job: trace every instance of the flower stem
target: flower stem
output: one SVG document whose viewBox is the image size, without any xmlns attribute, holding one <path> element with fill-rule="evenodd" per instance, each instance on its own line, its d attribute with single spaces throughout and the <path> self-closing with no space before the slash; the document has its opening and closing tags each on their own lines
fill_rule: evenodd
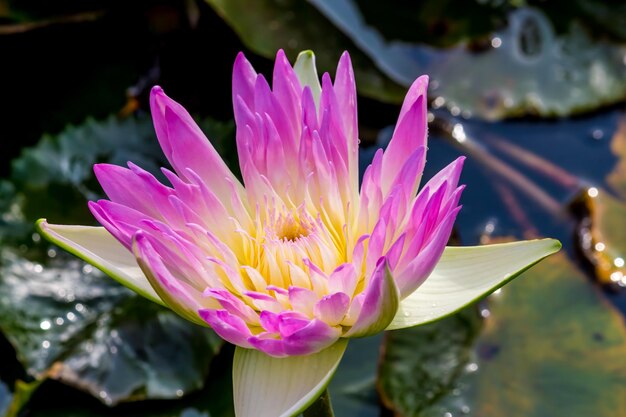
<svg viewBox="0 0 626 417">
<path fill-rule="evenodd" d="M 303 413 L 303 417 L 334 417 L 334 413 L 332 407 L 330 396 L 327 388 L 318 399 Z"/>
</svg>

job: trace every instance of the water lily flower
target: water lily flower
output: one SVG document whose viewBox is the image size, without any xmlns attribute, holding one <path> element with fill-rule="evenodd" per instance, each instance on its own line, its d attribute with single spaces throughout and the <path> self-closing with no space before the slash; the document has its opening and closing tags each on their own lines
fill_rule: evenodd
<svg viewBox="0 0 626 417">
<path fill-rule="evenodd" d="M 303 410 L 323 392 L 344 353 L 348 339 L 427 323 L 451 314 L 503 285 L 534 263 L 559 249 L 558 241 L 548 239 L 474 247 L 446 247 L 457 214 L 463 186 L 458 185 L 464 158 L 458 158 L 419 188 L 427 153 L 427 76 L 418 77 L 406 95 L 393 136 L 385 152 L 378 150 L 359 187 L 356 83 L 348 53 L 342 54 L 333 83 L 328 73 L 319 81 L 312 52 L 301 52 L 293 68 L 282 51 L 277 53 L 271 87 L 241 53 L 234 62 L 233 103 L 237 127 L 236 140 L 243 183 L 232 173 L 184 108 L 155 86 L 150 102 L 157 138 L 174 171 L 162 170 L 171 185 L 164 185 L 151 174 L 130 162 L 127 168 L 105 164 L 95 165 L 95 173 L 109 199 L 89 203 L 89 208 L 102 227 L 54 225 L 40 219 L 38 226 L 43 235 L 147 298 L 169 308 L 193 322 L 210 327 L 225 340 L 236 345 L 233 369 L 236 416 L 291 416 Z"/>
</svg>

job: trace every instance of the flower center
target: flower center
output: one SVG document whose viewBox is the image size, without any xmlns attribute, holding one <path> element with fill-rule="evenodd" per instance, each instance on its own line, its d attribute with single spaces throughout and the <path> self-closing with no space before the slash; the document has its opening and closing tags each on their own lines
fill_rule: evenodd
<svg viewBox="0 0 626 417">
<path fill-rule="evenodd" d="M 255 216 L 255 228 L 247 232 L 242 230 L 240 235 L 243 239 L 241 245 L 237 246 L 236 254 L 239 263 L 243 266 L 243 284 L 247 290 L 266 293 L 269 285 L 279 288 L 287 289 L 292 286 L 313 290 L 321 297 L 327 294 L 326 284 L 320 280 L 314 281 L 313 268 L 328 274 L 344 261 L 343 252 L 337 249 L 332 235 L 322 219 L 323 214 L 309 212 L 304 205 L 296 206 L 276 205 L 270 203 L 259 209 Z"/>
<path fill-rule="evenodd" d="M 281 219 L 280 219 L 278 224 L 276 224 L 276 237 L 280 240 L 289 241 L 293 242 L 301 238 L 308 236 L 311 231 L 309 225 L 305 225 L 291 215 L 288 215 Z"/>
<path fill-rule="evenodd" d="M 282 210 L 274 207 L 269 207 L 266 213 L 263 230 L 265 235 L 263 240 L 265 244 L 297 242 L 301 239 L 308 237 L 315 231 L 315 219 L 302 207 L 291 209 L 282 206 Z"/>
</svg>

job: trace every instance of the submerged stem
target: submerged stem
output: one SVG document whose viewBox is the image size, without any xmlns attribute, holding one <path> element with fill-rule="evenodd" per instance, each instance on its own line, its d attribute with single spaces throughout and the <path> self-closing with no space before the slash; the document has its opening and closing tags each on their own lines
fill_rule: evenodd
<svg viewBox="0 0 626 417">
<path fill-rule="evenodd" d="M 303 417 L 334 417 L 334 413 L 332 407 L 330 396 L 328 389 L 326 389 L 318 399 L 303 413 Z"/>
</svg>

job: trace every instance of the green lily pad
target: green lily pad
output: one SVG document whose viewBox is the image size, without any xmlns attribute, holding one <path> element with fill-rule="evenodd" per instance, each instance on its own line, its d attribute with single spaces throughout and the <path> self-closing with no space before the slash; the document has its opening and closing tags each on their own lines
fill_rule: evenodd
<svg viewBox="0 0 626 417">
<path fill-rule="evenodd" d="M 21 209 L 26 220 L 33 221 L 42 215 L 42 208 L 45 208 L 45 214 L 59 223 L 94 223 L 93 217 L 87 208 L 86 201 L 101 198 L 102 192 L 91 169 L 96 162 L 108 162 L 123 165 L 128 161 L 132 161 L 155 173 L 164 162 L 149 117 L 121 119 L 112 116 L 101 122 L 90 119 L 80 126 L 70 126 L 56 136 L 45 135 L 35 147 L 25 149 L 20 157 L 13 161 L 11 177 L 14 186 L 19 192 Z"/>
<path fill-rule="evenodd" d="M 169 311 L 143 300 L 82 262 L 60 253 L 45 264 L 33 262 L 5 249 L 0 274 L 0 328 L 17 351 L 20 361 L 32 377 L 39 378 L 46 376 L 87 391 L 108 405 L 147 398 L 178 398 L 189 392 L 201 388 L 211 361 L 221 345 L 221 340 L 212 332 L 188 322 Z"/>
<path fill-rule="evenodd" d="M 370 59 L 357 49 L 351 41 L 337 29 L 308 2 L 293 0 L 278 1 L 272 0 L 261 0 L 252 2 L 244 0 L 205 0 L 237 33 L 246 46 L 260 55 L 273 59 L 278 49 L 283 49 L 293 61 L 300 51 L 308 49 L 314 50 L 319 73 L 327 71 L 334 74 L 340 54 L 346 49 L 350 52 L 354 67 L 357 86 L 361 94 L 384 101 L 399 102 L 404 97 L 405 89 L 392 81 L 373 65 Z"/>
<path fill-rule="evenodd" d="M 470 348 L 480 327 L 480 320 L 474 308 L 470 307 L 451 317 L 435 323 L 387 333 L 379 369 L 378 387 L 384 404 L 404 416 L 420 416 L 436 402 L 455 388 L 456 380 L 470 359 Z"/>
<path fill-rule="evenodd" d="M 489 298 L 489 308 L 481 311 L 482 316 L 488 316 L 479 332 L 471 337 L 475 325 L 458 326 L 459 317 L 453 317 L 432 325 L 430 332 L 414 329 L 391 332 L 387 340 L 379 371 L 379 388 L 385 403 L 398 416 L 415 416 L 472 415 L 484 417 L 516 416 L 533 417 L 574 416 L 613 416 L 625 409 L 626 363 L 622 360 L 626 352 L 626 332 L 622 317 L 588 282 L 585 276 L 561 253 L 547 259 L 526 273 L 524 277 L 512 283 L 499 294 Z M 431 346 L 427 336 L 440 333 L 436 338 L 447 339 L 450 343 L 439 352 Z M 426 387 L 423 378 L 410 376 L 407 370 L 414 368 L 424 371 L 418 375 L 431 375 L 430 381 Z M 453 340 L 456 347 L 470 341 L 466 349 L 452 348 Z M 404 389 L 393 390 L 401 381 Z"/>
<path fill-rule="evenodd" d="M 323 13 L 369 57 L 374 61 L 378 68 L 399 84 L 408 86 L 421 74 L 432 75 L 430 87 L 435 107 L 447 106 L 453 114 L 477 115 L 487 119 L 500 119 L 504 117 L 534 114 L 545 116 L 563 116 L 590 110 L 621 101 L 626 97 L 626 69 L 624 62 L 626 47 L 604 40 L 591 38 L 585 28 L 574 20 L 570 21 L 565 32 L 557 34 L 549 18 L 538 9 L 526 7 L 515 9 L 508 16 L 508 26 L 493 33 L 487 47 L 478 52 L 462 44 L 452 48 L 440 49 L 424 44 L 411 43 L 393 38 L 387 38 L 386 25 L 397 26 L 396 19 L 366 21 L 355 1 L 311 0 L 312 4 Z M 421 5 L 415 4 L 415 14 Z M 407 14 L 406 9 L 397 12 Z"/>
<path fill-rule="evenodd" d="M 144 401 L 132 403 L 124 403 L 112 408 L 108 407 L 81 393 L 52 382 L 42 385 L 28 407 L 28 417 L 35 417 L 234 417 L 232 398 L 231 364 L 232 360 L 232 349 L 224 348 L 215 359 L 211 368 L 210 375 L 201 390 L 185 396 L 181 399 L 165 401 Z M 73 398 L 67 402 L 66 398 Z"/>
<path fill-rule="evenodd" d="M 25 217 L 33 221 L 44 214 L 58 223 L 94 223 L 84 201 L 96 199 L 102 196 L 102 190 L 96 181 L 92 170 L 95 163 L 104 162 L 125 166 L 129 160 L 160 177 L 159 167 L 168 165 L 159 146 L 150 117 L 145 115 L 123 119 L 112 116 L 102 122 L 90 119 L 78 126 L 70 126 L 57 136 L 45 135 L 36 147 L 26 149 L 19 158 L 13 161 L 11 178 L 14 186 L 24 196 L 22 208 Z M 234 134 L 234 124 L 214 121 L 210 119 L 200 120 L 200 126 L 219 151 L 228 150 Z M 235 165 L 231 154 L 229 160 L 230 166 Z M 47 209 L 42 214 L 42 207 Z"/>
</svg>

